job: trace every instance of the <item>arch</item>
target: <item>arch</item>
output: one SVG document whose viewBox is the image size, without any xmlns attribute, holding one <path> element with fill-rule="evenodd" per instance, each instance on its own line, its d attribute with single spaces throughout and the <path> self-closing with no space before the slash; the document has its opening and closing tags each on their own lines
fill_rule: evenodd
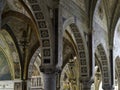
<svg viewBox="0 0 120 90">
<path fill-rule="evenodd" d="M 92 44 L 93 50 L 93 54 L 94 56 L 95 50 L 100 43 L 104 44 L 102 45 L 106 47 L 105 50 L 106 52 L 109 47 L 108 44 L 109 46 L 108 37 L 108 32 L 107 25 L 106 12 L 106 8 L 104 6 L 104 1 L 102 0 L 97 0 L 96 5 L 93 16 L 93 20 L 92 25 L 93 29 L 92 27 L 93 30 L 92 32 L 93 46 Z"/>
<path fill-rule="evenodd" d="M 113 42 L 116 29 L 117 26 L 119 22 L 120 18 L 120 13 L 119 8 L 120 8 L 119 4 L 119 0 L 117 0 L 116 5 L 114 12 L 114 16 L 112 18 L 110 25 L 110 36 L 109 34 L 110 42 L 109 42 L 113 47 Z"/>
<path fill-rule="evenodd" d="M 30 8 L 31 7 L 33 15 L 35 19 L 38 29 L 40 33 L 40 42 L 41 46 L 40 44 L 41 49 L 42 63 L 42 67 L 45 67 L 47 63 L 48 67 L 49 66 L 53 65 L 54 61 L 53 62 L 54 58 L 53 60 L 53 55 L 52 51 L 53 53 L 53 48 L 52 43 L 51 45 L 54 36 L 52 36 L 53 31 L 52 28 L 52 24 L 51 26 L 52 22 L 51 23 L 50 18 L 48 10 L 46 6 L 45 7 L 45 2 L 42 0 L 28 0 L 29 4 Z"/>
<path fill-rule="evenodd" d="M 8 24 L 6 24 L 2 26 L 2 29 L 7 31 L 5 32 L 8 32 L 11 37 L 12 38 L 14 42 L 19 55 L 21 65 L 22 63 L 22 56 L 20 52 L 20 49 L 18 45 L 17 40 L 13 32 L 12 31 L 12 30 Z"/>
<path fill-rule="evenodd" d="M 18 18 L 24 22 L 28 23 L 32 28 L 32 31 L 33 29 L 36 34 L 38 38 L 38 41 L 40 36 L 38 33 L 37 28 L 33 21 L 29 18 L 23 14 L 22 13 L 10 10 L 2 14 L 3 21 L 5 18 L 12 17 L 14 17 Z M 3 25 L 3 28 L 5 28 L 5 25 Z M 5 24 L 6 24 L 6 23 L 5 22 Z"/>
<path fill-rule="evenodd" d="M 68 62 L 64 67 L 62 73 L 61 71 L 60 82 L 60 87 L 61 85 L 60 90 L 68 89 L 75 90 L 78 88 L 77 85 L 79 86 L 78 83 L 79 79 L 78 81 L 79 76 L 78 78 L 79 75 L 75 69 L 76 69 L 75 65 L 76 66 L 75 62 Z M 78 75 L 78 76 L 77 77 L 77 75 Z"/>
<path fill-rule="evenodd" d="M 75 22 L 75 21 L 74 17 L 70 17 L 69 19 L 65 20 L 65 22 L 62 21 L 62 24 L 61 22 L 60 27 L 63 27 L 59 29 L 61 29 L 58 36 L 59 36 L 58 41 L 58 52 L 59 50 L 58 55 L 58 62 L 56 66 L 56 67 L 61 69 L 61 68 L 63 65 L 63 52 L 62 54 L 63 50 L 63 39 L 62 38 L 64 37 L 64 33 L 66 29 L 66 27 L 70 25 L 70 24 Z M 61 10 L 60 9 L 60 11 L 61 11 Z"/>
<path fill-rule="evenodd" d="M 63 34 L 67 28 L 68 27 L 71 29 L 68 31 L 71 35 L 76 45 L 78 51 L 77 52 L 78 57 L 80 61 L 79 60 L 80 64 L 80 72 L 81 74 L 80 73 L 81 81 L 85 79 L 90 77 L 90 73 L 89 62 L 88 56 L 89 57 L 88 53 L 88 49 L 84 34 L 83 32 L 78 25 L 79 24 L 77 23 L 82 24 L 78 22 L 80 21 L 76 21 L 76 18 L 72 17 L 68 19 L 63 23 Z"/>
<path fill-rule="evenodd" d="M 110 73 L 109 62 L 106 55 L 105 51 L 102 44 L 100 44 L 97 46 L 97 50 L 99 54 L 100 61 L 102 66 L 102 71 L 101 69 L 102 75 L 102 83 L 103 81 L 102 85 L 103 83 L 103 89 L 104 87 L 105 86 L 110 86 L 111 82 L 110 77 L 109 71 Z"/>
<path fill-rule="evenodd" d="M 10 68 L 11 71 L 12 79 L 14 79 L 14 68 L 13 70 L 14 66 L 13 68 L 13 63 L 9 61 L 12 60 L 9 54 L 10 54 L 9 51 L 9 49 L 7 43 L 6 43 L 4 38 L 2 34 L 0 32 L 0 48 L 1 50 L 4 54 L 7 60 L 7 62 L 10 62 L 8 64 L 11 69 Z M 7 51 L 8 49 L 8 53 Z M 6 48 L 6 49 L 5 50 L 5 48 Z"/>
<path fill-rule="evenodd" d="M 75 50 L 75 47 L 72 45 L 75 45 L 71 43 L 73 42 L 70 42 L 67 38 L 63 38 L 63 58 L 64 60 L 61 68 L 62 68 L 68 63 L 70 58 L 75 58 L 73 57 L 77 55 L 77 54 Z"/>
<path fill-rule="evenodd" d="M 37 56 L 39 56 L 40 52 L 40 48 L 38 48 L 33 55 L 29 63 L 28 68 L 28 78 L 31 78 L 33 68 L 35 60 L 36 60 Z"/>
<path fill-rule="evenodd" d="M 44 89 L 44 85 L 43 81 L 44 83 L 43 78 L 43 74 L 40 70 L 41 62 L 41 56 L 40 49 L 41 51 L 40 46 L 34 53 L 29 63 L 28 68 L 28 73 L 27 71 L 28 75 L 27 78 L 28 76 L 28 81 L 27 85 L 28 83 L 28 88 L 37 89 L 35 88 L 40 89 Z"/>
<path fill-rule="evenodd" d="M 7 60 L 8 63 L 9 61 L 9 66 L 11 73 L 12 79 L 20 79 L 21 77 L 21 69 L 19 57 L 15 44 L 12 38 L 7 31 L 6 31 L 2 29 L 0 32 L 0 47 L 2 51 L 3 51 L 5 56 Z"/>
<path fill-rule="evenodd" d="M 3 48 L 0 47 L 0 63 L 1 61 L 0 65 L 0 69 L 1 67 L 0 72 L 0 80 L 10 80 L 14 79 L 14 75 L 13 66 L 12 68 L 11 63 L 9 57 L 3 49 Z"/>
<path fill-rule="evenodd" d="M 81 77 L 89 77 L 89 61 L 87 55 L 88 55 L 87 50 L 87 44 L 83 38 L 84 38 L 81 34 L 81 33 L 78 28 L 75 24 L 76 23 L 72 23 L 71 25 L 70 23 L 71 32 L 72 30 L 75 39 L 78 51 L 78 53 L 80 61 L 80 72 L 81 70 L 80 74 L 81 72 Z"/>
<path fill-rule="evenodd" d="M 14 73 L 14 78 L 16 79 L 20 79 L 21 77 L 21 65 L 19 55 L 15 44 L 12 38 L 8 32 L 6 30 L 2 29 L 0 32 L 0 35 L 1 33 L 3 37 L 6 44 L 6 48 L 7 48 L 9 49 L 5 51 L 8 56 L 9 56 L 10 60 L 10 62 L 13 61 L 12 64 L 13 62 L 12 66 L 13 64 L 14 71 L 13 69 Z"/>
<path fill-rule="evenodd" d="M 26 56 L 30 58 L 26 58 L 26 59 L 29 59 L 28 60 L 24 62 L 24 64 L 22 63 L 23 61 L 22 59 L 24 59 L 24 58 L 22 58 L 22 52 L 19 51 L 23 51 L 19 49 L 21 48 L 22 42 L 21 41 L 22 41 L 22 39 L 23 38 L 22 35 L 25 32 L 28 33 L 27 37 L 29 37 L 29 40 L 27 39 L 28 41 L 30 40 L 30 41 L 33 40 L 33 38 L 30 38 L 30 37 L 35 37 L 36 39 L 35 42 L 33 43 L 35 45 L 31 47 L 31 49 L 29 49 L 31 51 L 31 50 L 34 51 L 36 48 L 38 48 L 38 46 L 40 45 L 40 35 L 36 25 L 34 21 L 31 19 L 31 17 L 29 17 L 23 14 L 23 13 L 20 13 L 15 11 L 10 10 L 2 14 L 2 17 L 3 17 L 3 25 L 2 28 L 6 29 L 10 34 L 13 37 L 14 41 L 16 41 L 15 45 L 16 44 L 16 48 L 17 46 L 19 47 L 17 48 L 19 52 L 19 55 L 20 55 L 20 60 L 21 60 L 21 66 L 24 66 L 24 69 L 23 68 L 21 72 L 22 74 L 21 74 L 21 77 L 28 78 L 26 77 L 27 76 L 27 67 L 28 67 L 28 64 L 31 57 L 33 53 L 33 52 L 28 52 L 29 54 L 28 54 L 29 56 Z M 19 28 L 19 29 L 22 29 L 22 30 L 18 30 L 18 28 L 15 27 L 15 28 L 13 28 L 14 27 L 14 25 L 18 25 L 18 23 L 20 22 L 22 26 L 25 26 L 23 28 Z M 15 32 L 18 31 L 21 32 L 22 34 L 19 33 L 19 35 L 21 35 L 21 36 L 19 37 L 18 35 L 18 32 Z M 18 21 L 17 23 L 15 21 L 14 22 L 12 20 L 15 20 Z M 9 20 L 9 18 L 13 18 Z M 11 22 L 13 22 L 11 25 Z M 16 37 L 13 37 L 15 35 Z M 12 28 L 13 30 L 10 29 Z M 31 33 L 31 36 L 30 33 Z M 29 43 L 30 44 L 29 42 L 27 44 Z M 26 75 L 25 75 L 26 72 Z M 13 24 L 13 23 L 15 23 Z M 8 25 L 10 25 L 8 26 Z M 29 30 L 27 31 L 27 30 Z M 28 32 L 28 31 L 30 31 Z M 13 34 L 15 34 L 13 35 Z M 17 39 L 15 40 L 15 39 Z M 18 44 L 20 44 L 18 45 Z M 9 22 L 10 22 L 10 23 Z M 23 24 L 23 25 L 22 24 Z M 13 26 L 12 26 L 13 25 Z M 16 29 L 16 30 L 15 29 Z M 21 38 L 20 37 L 21 37 Z M 34 48 L 35 48 L 35 49 Z"/>
</svg>

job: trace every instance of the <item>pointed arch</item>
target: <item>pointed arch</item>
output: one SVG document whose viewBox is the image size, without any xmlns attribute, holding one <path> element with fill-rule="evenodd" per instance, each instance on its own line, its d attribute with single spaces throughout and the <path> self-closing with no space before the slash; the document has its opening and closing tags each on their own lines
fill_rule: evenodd
<svg viewBox="0 0 120 90">
<path fill-rule="evenodd" d="M 0 69 L 1 67 L 0 72 L 0 80 L 13 80 L 14 78 L 14 72 L 12 64 L 10 61 L 9 57 L 3 49 L 3 47 L 2 49 L 0 45 L 0 63 L 1 61 L 0 65 Z"/>
<path fill-rule="evenodd" d="M 90 78 L 90 71 L 89 60 L 89 56 L 87 43 L 84 35 L 84 30 L 82 30 L 83 27 L 78 26 L 79 22 L 78 20 L 77 22 L 75 17 L 72 17 L 68 19 L 64 22 L 63 27 L 63 34 L 66 29 L 70 34 L 77 48 L 77 55 L 79 62 L 80 68 L 79 66 L 80 70 L 80 77 L 81 81 L 87 78 L 87 79 Z"/>
<path fill-rule="evenodd" d="M 10 10 L 2 14 L 3 22 L 4 20 L 4 19 L 12 17 L 14 17 L 23 21 L 24 22 L 28 23 L 31 27 L 32 29 L 36 34 L 38 41 L 40 36 L 38 32 L 40 31 L 37 31 L 37 28 L 35 22 L 34 24 L 34 20 L 33 22 L 30 18 L 23 14 L 22 13 Z M 11 28 L 7 25 L 5 24 L 7 23 L 3 24 L 2 28 L 6 28 L 4 29 L 9 28 L 7 29 Z"/>
<path fill-rule="evenodd" d="M 46 5 L 45 6 L 45 1 L 41 0 L 28 0 L 29 5 L 28 8 L 29 6 L 31 10 L 35 19 L 35 21 L 37 25 L 37 27 L 40 33 L 40 42 L 41 46 L 40 44 L 41 49 L 42 63 L 41 63 L 43 68 L 44 67 L 45 67 L 47 63 L 47 67 L 48 65 L 50 69 L 53 64 L 54 64 L 53 53 L 53 45 L 55 44 L 52 44 L 52 40 L 54 40 L 53 37 L 55 37 L 51 34 L 53 34 L 52 25 L 51 26 L 52 22 L 50 21 L 50 17 L 48 9 Z"/>
<path fill-rule="evenodd" d="M 9 65 L 8 66 L 10 67 L 8 67 L 11 73 L 11 79 L 14 79 L 12 80 L 16 79 L 20 79 L 21 77 L 21 68 L 19 55 L 16 47 L 14 42 L 12 38 L 6 30 L 2 29 L 0 32 L 0 47 L 1 53 L 3 53 L 2 57 L 3 55 L 6 59 Z"/>
<path fill-rule="evenodd" d="M 40 48 L 38 48 L 33 55 L 29 63 L 28 68 L 28 78 L 31 78 L 32 76 L 33 69 L 34 65 L 34 63 L 37 57 L 42 58 L 40 57 L 41 51 L 40 53 Z"/>
<path fill-rule="evenodd" d="M 102 44 L 99 44 L 97 47 L 97 49 L 99 56 L 102 67 L 101 70 L 102 68 L 101 72 L 102 70 L 102 78 L 103 86 L 104 84 L 103 89 L 104 87 L 104 86 L 109 86 L 110 86 L 111 82 L 110 77 L 111 77 L 109 73 L 110 73 L 109 62 L 105 52 L 104 48 Z"/>
<path fill-rule="evenodd" d="M 75 23 L 71 23 L 73 24 L 70 24 L 71 32 L 72 30 L 75 40 L 78 51 L 78 55 L 80 60 L 80 71 L 81 75 L 80 73 L 81 77 L 86 77 L 84 78 L 89 77 L 89 61 L 87 55 L 88 55 L 87 48 L 87 42 L 86 44 L 85 39 L 83 35 L 81 35 L 81 33 Z"/>
<path fill-rule="evenodd" d="M 13 67 L 14 75 L 14 79 L 20 79 L 21 77 L 21 64 L 19 54 L 16 46 L 13 39 L 9 33 L 4 29 L 3 29 L 0 31 L 0 35 L 1 33 L 3 37 L 6 44 L 6 48 L 7 48 L 9 49 L 5 51 L 6 53 L 6 55 L 8 55 L 10 59 L 11 64 L 12 63 Z M 11 62 L 11 61 L 12 61 L 12 62 Z"/>
</svg>

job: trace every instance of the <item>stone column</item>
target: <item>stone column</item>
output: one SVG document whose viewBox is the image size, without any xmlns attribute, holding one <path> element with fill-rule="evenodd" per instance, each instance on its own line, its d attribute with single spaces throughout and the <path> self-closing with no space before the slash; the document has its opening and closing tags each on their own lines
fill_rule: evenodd
<svg viewBox="0 0 120 90">
<path fill-rule="evenodd" d="M 27 80 L 23 80 L 22 83 L 22 90 L 27 90 Z"/>
<path fill-rule="evenodd" d="M 111 86 L 106 86 L 108 85 L 104 86 L 103 85 L 103 90 L 113 90 L 115 89 Z"/>
<path fill-rule="evenodd" d="M 44 85 L 44 90 L 56 90 L 56 73 L 43 73 Z"/>
<path fill-rule="evenodd" d="M 88 82 L 82 82 L 82 86 L 81 90 L 91 90 L 91 86 L 92 82 L 91 84 L 88 80 Z"/>
</svg>

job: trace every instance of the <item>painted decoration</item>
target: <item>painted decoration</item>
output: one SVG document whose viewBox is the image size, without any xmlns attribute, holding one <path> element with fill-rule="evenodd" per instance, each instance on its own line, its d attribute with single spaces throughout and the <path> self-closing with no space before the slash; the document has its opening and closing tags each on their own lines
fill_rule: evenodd
<svg viewBox="0 0 120 90">
<path fill-rule="evenodd" d="M 11 80 L 11 76 L 10 71 L 7 60 L 5 56 L 1 50 L 0 52 L 0 80 Z"/>
</svg>

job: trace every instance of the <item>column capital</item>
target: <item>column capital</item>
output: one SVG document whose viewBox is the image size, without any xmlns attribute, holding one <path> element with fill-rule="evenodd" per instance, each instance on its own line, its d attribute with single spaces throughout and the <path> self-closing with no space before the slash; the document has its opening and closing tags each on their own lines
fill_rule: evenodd
<svg viewBox="0 0 120 90">
<path fill-rule="evenodd" d="M 80 82 L 83 83 L 88 83 L 92 84 L 94 81 L 94 79 L 92 78 L 87 77 L 83 79 L 80 78 Z"/>
<path fill-rule="evenodd" d="M 53 67 L 55 66 L 47 67 L 48 66 L 44 67 L 40 66 L 40 71 L 47 74 L 54 73 L 61 73 L 61 69 L 59 68 Z"/>
<path fill-rule="evenodd" d="M 41 66 L 39 67 L 41 72 L 48 74 L 56 72 L 55 71 L 55 70 L 53 66 L 50 67 L 46 66 L 47 67 L 43 66 L 45 67 Z"/>
</svg>

